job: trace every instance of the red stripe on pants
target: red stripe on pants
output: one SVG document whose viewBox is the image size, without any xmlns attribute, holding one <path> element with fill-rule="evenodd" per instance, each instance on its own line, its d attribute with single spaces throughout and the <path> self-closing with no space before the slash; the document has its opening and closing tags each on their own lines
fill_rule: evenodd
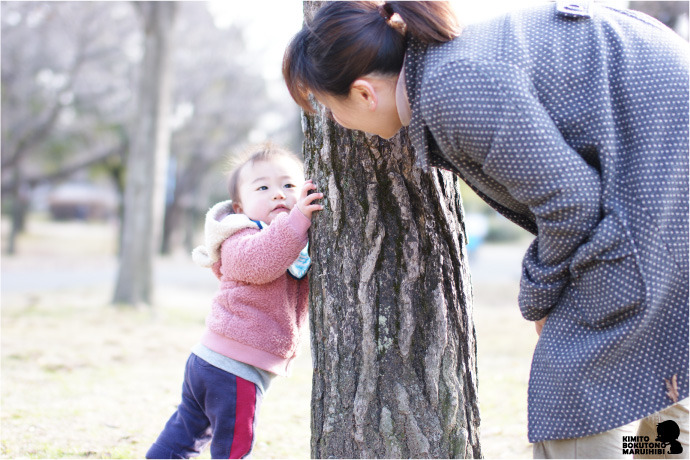
<svg viewBox="0 0 690 460">
<path fill-rule="evenodd" d="M 232 444 L 229 458 L 243 458 L 251 449 L 254 435 L 253 430 L 254 421 L 256 406 L 256 388 L 255 384 L 237 376 L 236 381 L 237 389 L 235 425 Z"/>
</svg>

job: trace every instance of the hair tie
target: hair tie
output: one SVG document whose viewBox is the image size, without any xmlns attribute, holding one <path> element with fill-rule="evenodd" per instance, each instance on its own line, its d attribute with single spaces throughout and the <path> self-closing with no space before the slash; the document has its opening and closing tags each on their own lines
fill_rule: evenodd
<svg viewBox="0 0 690 460">
<path fill-rule="evenodd" d="M 405 36 L 407 28 L 407 25 L 402 18 L 398 13 L 393 11 L 392 6 L 386 2 L 382 2 L 377 6 L 380 16 L 386 21 L 387 25 L 394 29 L 403 36 Z"/>
</svg>

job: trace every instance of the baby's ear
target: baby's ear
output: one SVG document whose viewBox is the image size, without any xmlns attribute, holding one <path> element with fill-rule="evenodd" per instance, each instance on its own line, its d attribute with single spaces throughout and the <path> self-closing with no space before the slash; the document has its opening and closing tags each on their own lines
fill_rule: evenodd
<svg viewBox="0 0 690 460">
<path fill-rule="evenodd" d="M 237 214 L 241 214 L 242 212 L 242 207 L 240 203 L 237 203 L 233 202 L 232 207 L 233 211 Z"/>
</svg>

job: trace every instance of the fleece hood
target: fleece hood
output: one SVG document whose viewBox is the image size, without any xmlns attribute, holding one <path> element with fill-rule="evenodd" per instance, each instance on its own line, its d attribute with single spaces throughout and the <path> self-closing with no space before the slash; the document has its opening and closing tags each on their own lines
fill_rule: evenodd
<svg viewBox="0 0 690 460">
<path fill-rule="evenodd" d="M 204 245 L 197 246 L 192 252 L 192 258 L 195 263 L 203 267 L 210 267 L 220 259 L 220 250 L 222 243 L 236 232 L 249 228 L 260 228 L 257 223 L 253 221 L 243 214 L 235 214 L 232 208 L 232 200 L 227 200 L 218 203 L 209 209 L 206 215 L 204 234 L 205 238 Z"/>
</svg>

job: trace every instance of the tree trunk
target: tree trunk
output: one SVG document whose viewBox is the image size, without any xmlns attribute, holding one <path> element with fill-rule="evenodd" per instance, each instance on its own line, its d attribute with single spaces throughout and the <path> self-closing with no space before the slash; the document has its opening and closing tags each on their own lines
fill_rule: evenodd
<svg viewBox="0 0 690 460">
<path fill-rule="evenodd" d="M 213 165 L 208 156 L 198 152 L 187 164 L 178 163 L 176 170 L 176 181 L 172 198 L 166 205 L 166 210 L 162 235 L 161 254 L 170 254 L 177 248 L 183 248 L 190 253 L 194 246 L 188 242 L 189 238 L 194 238 L 196 233 L 188 234 L 191 226 L 192 232 L 198 223 L 197 213 L 190 213 L 189 208 L 195 206 L 195 197 L 199 195 L 199 191 L 202 186 L 204 175 Z M 191 217 L 195 218 L 193 222 L 187 221 Z M 205 212 L 206 204 L 202 208 Z"/>
<path fill-rule="evenodd" d="M 390 142 L 340 128 L 321 115 L 304 117 L 306 171 L 325 195 L 323 211 L 315 214 L 310 236 L 312 267 L 310 278 L 311 340 L 314 370 L 312 397 L 312 458 L 403 458 L 416 457 L 481 458 L 478 430 L 479 420 L 476 386 L 476 350 L 461 203 L 457 179 L 449 173 L 435 170 L 425 173 L 415 166 L 408 136 L 404 130 Z M 309 15 L 319 2 L 305 2 L 305 15 Z"/>
<path fill-rule="evenodd" d="M 25 230 L 26 220 L 30 197 L 30 185 L 25 181 L 23 173 L 23 159 L 19 159 L 13 166 L 13 181 L 9 190 L 10 194 L 11 214 L 11 224 L 8 242 L 5 252 L 8 256 L 17 254 L 17 240 L 20 234 Z"/>
<path fill-rule="evenodd" d="M 479 457 L 475 335 L 471 311 L 471 294 L 461 218 L 461 203 L 456 180 L 450 173 L 434 171 L 427 174 L 416 168 L 406 134 L 397 135 L 392 142 L 349 132 L 319 118 L 307 118 L 305 150 L 308 176 L 314 179 L 327 198 L 324 211 L 315 218 L 311 233 L 312 272 L 310 284 L 312 347 L 315 367 L 312 396 L 312 456 L 316 458 L 434 457 L 451 458 Z"/>
<path fill-rule="evenodd" d="M 113 303 L 126 305 L 151 304 L 152 298 L 153 258 L 158 249 L 156 243 L 160 238 L 163 216 L 165 187 L 169 152 L 170 132 L 168 124 L 171 93 L 171 82 L 170 57 L 175 11 L 178 6 L 173 2 L 133 2 L 140 14 L 144 28 L 144 55 L 142 60 L 138 96 L 139 103 L 127 165 L 127 181 L 125 195 L 121 258 Z"/>
</svg>

